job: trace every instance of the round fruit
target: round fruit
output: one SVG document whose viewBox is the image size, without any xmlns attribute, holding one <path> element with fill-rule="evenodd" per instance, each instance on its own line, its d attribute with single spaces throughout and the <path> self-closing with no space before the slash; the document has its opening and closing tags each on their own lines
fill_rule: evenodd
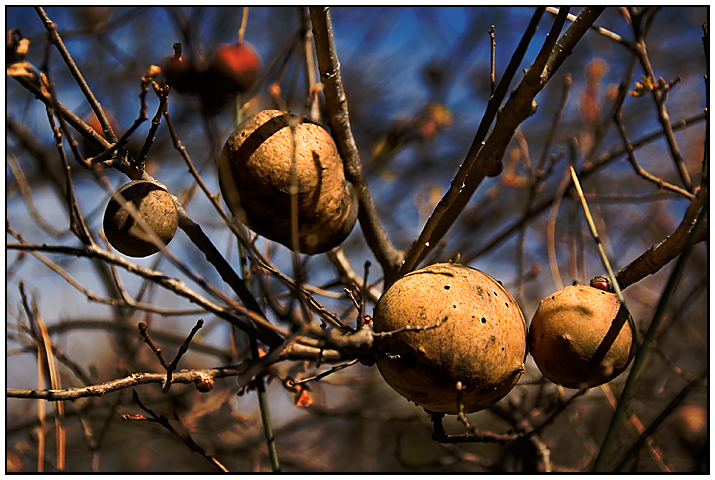
<svg viewBox="0 0 715 480">
<path fill-rule="evenodd" d="M 187 59 L 183 56 L 177 58 L 175 55 L 164 58 L 162 62 L 162 72 L 167 84 L 171 86 L 177 93 L 196 93 L 202 85 L 200 72 L 197 69 L 192 61 Z"/>
<path fill-rule="evenodd" d="M 224 200 L 235 216 L 258 234 L 293 249 L 291 221 L 291 165 L 294 157 L 298 196 L 298 251 L 309 254 L 322 253 L 340 244 L 351 232 L 357 218 L 358 203 L 354 187 L 344 177 L 343 164 L 331 135 L 320 125 L 301 121 L 296 116 L 276 110 L 264 110 L 243 121 L 228 138 L 219 160 L 219 177 L 221 190 Z M 289 122 L 297 123 L 293 131 Z"/>
<path fill-rule="evenodd" d="M 147 181 L 139 180 L 128 183 L 117 190 L 127 202 L 131 202 L 144 221 L 165 245 L 172 240 L 178 226 L 178 213 L 173 198 L 168 192 L 158 185 Z M 104 232 L 111 245 L 123 254 L 134 257 L 144 257 L 160 251 L 158 247 L 151 241 L 150 236 L 131 215 L 128 209 L 124 207 L 113 198 L 111 198 L 105 212 L 103 223 Z"/>
<path fill-rule="evenodd" d="M 93 157 L 98 155 L 105 150 L 93 141 L 83 136 L 82 139 L 83 150 L 86 157 Z M 93 112 L 83 121 L 90 127 L 100 136 L 106 138 L 101 125 L 97 117 Z M 105 114 L 113 131 L 116 133 L 118 129 L 117 125 L 112 116 L 105 112 Z"/>
<path fill-rule="evenodd" d="M 243 92 L 249 89 L 256 79 L 261 67 L 261 62 L 255 50 L 247 43 L 239 44 L 221 44 L 215 51 L 209 72 L 209 77 L 214 76 L 213 80 L 216 84 L 217 88 L 228 93 L 236 93 Z"/>
<path fill-rule="evenodd" d="M 432 412 L 458 414 L 460 401 L 466 413 L 479 411 L 498 401 L 509 393 L 525 370 L 526 344 L 526 325 L 519 306 L 505 288 L 490 276 L 476 269 L 456 264 L 443 263 L 430 266 L 410 273 L 398 279 L 380 298 L 374 310 L 373 321 L 375 332 L 396 332 L 375 340 L 379 353 L 377 363 L 380 373 L 389 385 L 404 397 Z"/>
<path fill-rule="evenodd" d="M 552 382 L 571 388 L 593 387 L 610 381 L 624 371 L 632 359 L 635 341 L 630 319 L 621 328 L 617 335 L 614 328 L 608 339 L 604 340 L 612 326 L 621 306 L 615 294 L 593 286 L 575 285 L 566 287 L 542 300 L 532 320 L 529 331 L 529 346 L 531 354 L 543 375 Z"/>
</svg>

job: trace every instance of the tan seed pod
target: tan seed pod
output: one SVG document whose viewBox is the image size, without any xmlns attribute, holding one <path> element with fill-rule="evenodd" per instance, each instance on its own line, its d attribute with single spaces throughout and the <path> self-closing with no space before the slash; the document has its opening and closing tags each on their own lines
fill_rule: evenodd
<svg viewBox="0 0 715 480">
<path fill-rule="evenodd" d="M 612 380 L 625 370 L 633 357 L 634 333 L 631 327 L 631 321 L 627 321 L 616 335 L 615 329 L 610 336 L 615 338 L 609 346 L 608 340 L 604 341 L 621 307 L 616 294 L 592 286 L 575 285 L 564 288 L 542 300 L 532 320 L 529 330 L 529 351 L 545 378 L 555 383 L 571 388 L 593 387 Z"/>
<path fill-rule="evenodd" d="M 444 263 L 430 266 L 407 274 L 390 286 L 377 303 L 373 317 L 375 332 L 394 332 L 407 329 L 378 339 L 377 348 L 383 350 L 377 360 L 379 371 L 388 384 L 404 397 L 429 411 L 456 414 L 461 401 L 465 414 L 481 410 L 502 398 L 509 393 L 525 370 L 526 344 L 526 325 L 519 306 L 505 288 L 490 276 L 478 270 L 457 264 Z"/>
<path fill-rule="evenodd" d="M 117 190 L 122 197 L 133 205 L 146 223 L 164 244 L 168 244 L 173 238 L 178 226 L 178 213 L 173 198 L 168 192 L 158 185 L 147 181 L 139 180 L 128 183 Z M 123 254 L 134 257 L 144 257 L 160 251 L 158 247 L 151 241 L 149 236 L 130 213 L 128 209 L 120 205 L 115 199 L 111 198 L 106 208 L 103 223 L 104 232 L 111 245 Z"/>
<path fill-rule="evenodd" d="M 227 140 L 219 161 L 219 179 L 223 198 L 234 215 L 258 234 L 292 248 L 291 223 L 291 161 L 295 157 L 295 172 L 298 188 L 298 250 L 310 254 L 322 253 L 338 245 L 347 238 L 356 222 L 358 207 L 357 197 L 353 185 L 345 179 L 342 160 L 330 134 L 320 125 L 300 121 L 296 116 L 276 110 L 264 110 L 247 119 L 237 127 Z M 295 128 L 291 129 L 289 122 L 295 122 Z"/>
</svg>

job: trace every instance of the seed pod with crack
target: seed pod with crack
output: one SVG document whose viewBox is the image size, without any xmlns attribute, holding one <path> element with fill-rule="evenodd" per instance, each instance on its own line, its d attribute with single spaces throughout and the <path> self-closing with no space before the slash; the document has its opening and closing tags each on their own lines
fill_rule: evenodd
<svg viewBox="0 0 715 480">
<path fill-rule="evenodd" d="M 219 160 L 219 177 L 222 196 L 233 214 L 255 232 L 293 249 L 292 227 L 291 186 L 297 186 L 297 230 L 298 250 L 303 253 L 312 254 L 322 253 L 338 245 L 348 237 L 357 220 L 358 202 L 353 185 L 345 179 L 342 162 L 332 137 L 322 126 L 301 120 L 296 116 L 276 110 L 264 110 L 247 119 L 238 126 L 227 140 Z"/>
</svg>

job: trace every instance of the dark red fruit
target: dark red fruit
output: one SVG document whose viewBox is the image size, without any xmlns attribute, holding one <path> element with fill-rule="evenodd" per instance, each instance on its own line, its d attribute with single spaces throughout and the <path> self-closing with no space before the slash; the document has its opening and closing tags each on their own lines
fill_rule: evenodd
<svg viewBox="0 0 715 480">
<path fill-rule="evenodd" d="M 608 276 L 602 275 L 597 277 L 596 277 L 590 281 L 590 286 L 607 292 L 612 292 L 614 291 L 610 283 Z"/>
<path fill-rule="evenodd" d="M 227 93 L 238 93 L 243 92 L 249 89 L 255 81 L 261 68 L 261 62 L 257 54 L 253 48 L 245 42 L 240 44 L 222 44 L 215 50 L 209 72 L 215 76 L 213 79 L 216 83 L 216 87 L 222 89 Z"/>
<path fill-rule="evenodd" d="M 503 169 L 503 163 L 500 161 L 493 163 L 485 173 L 486 177 L 495 177 L 500 175 Z"/>
<path fill-rule="evenodd" d="M 183 57 L 176 58 L 175 56 L 170 56 L 165 58 L 162 64 L 163 75 L 166 82 L 169 85 L 178 93 L 197 93 L 201 85 L 200 79 L 200 75 L 192 61 L 188 60 Z"/>
<path fill-rule="evenodd" d="M 83 152 L 86 157 L 93 157 L 98 155 L 105 150 L 92 140 L 85 137 L 82 137 Z M 83 121 L 99 135 L 106 138 L 103 132 L 103 130 L 98 119 L 94 113 L 92 113 Z M 109 121 L 111 127 L 116 134 L 117 128 L 116 123 L 109 114 L 105 113 Z"/>
</svg>

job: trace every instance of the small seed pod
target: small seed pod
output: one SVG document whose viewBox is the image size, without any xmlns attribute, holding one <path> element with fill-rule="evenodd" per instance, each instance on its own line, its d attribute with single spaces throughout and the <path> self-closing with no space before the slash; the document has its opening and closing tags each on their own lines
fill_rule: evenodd
<svg viewBox="0 0 715 480">
<path fill-rule="evenodd" d="M 393 333 L 376 337 L 376 348 L 379 353 L 377 363 L 381 375 L 392 388 L 406 398 L 430 411 L 457 414 L 461 403 L 465 413 L 479 411 L 498 401 L 510 392 L 525 370 L 526 344 L 526 325 L 519 306 L 505 288 L 490 276 L 478 270 L 457 264 L 444 263 L 430 266 L 410 273 L 400 278 L 382 295 L 374 310 L 373 323 L 375 332 Z"/>
<path fill-rule="evenodd" d="M 237 218 L 258 234 L 293 249 L 291 214 L 292 161 L 295 161 L 294 180 L 297 185 L 297 229 L 298 251 L 309 254 L 322 253 L 340 244 L 351 232 L 357 219 L 358 201 L 353 185 L 345 179 L 342 160 L 330 134 L 320 125 L 307 122 L 300 123 L 298 117 L 276 110 L 264 110 L 247 119 L 238 126 L 227 140 L 219 160 L 219 178 L 222 195 L 229 208 Z"/>
<path fill-rule="evenodd" d="M 623 372 L 633 357 L 635 340 L 631 316 L 625 311 L 628 319 L 617 333 L 613 324 L 621 306 L 615 294 L 593 286 L 573 285 L 565 288 L 542 300 L 532 320 L 529 331 L 529 350 L 541 372 L 550 381 L 571 388 L 593 387 L 608 382 Z"/>
<path fill-rule="evenodd" d="M 178 213 L 173 198 L 168 192 L 158 185 L 147 181 L 139 180 L 128 183 L 116 190 L 126 201 L 131 203 L 145 222 L 164 244 L 168 244 L 173 238 L 178 226 Z M 134 257 L 143 257 L 156 253 L 159 249 L 150 239 L 150 235 L 144 230 L 127 209 L 111 197 L 105 212 L 103 223 L 104 232 L 111 245 L 123 254 Z"/>
</svg>

